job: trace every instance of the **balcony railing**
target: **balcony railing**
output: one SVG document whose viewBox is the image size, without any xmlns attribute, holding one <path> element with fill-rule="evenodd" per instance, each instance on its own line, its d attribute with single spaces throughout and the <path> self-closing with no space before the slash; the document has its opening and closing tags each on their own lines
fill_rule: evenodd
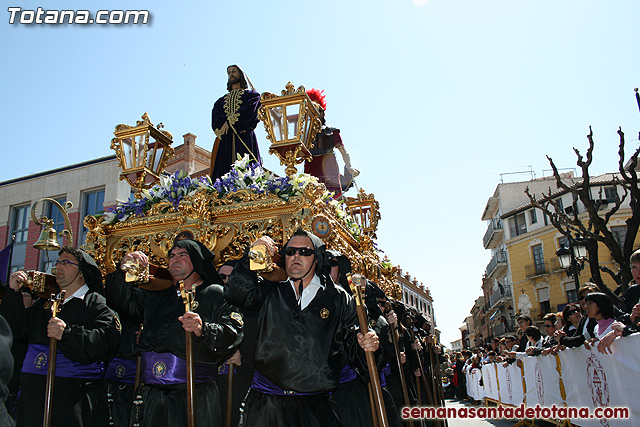
<svg viewBox="0 0 640 427">
<path fill-rule="evenodd" d="M 499 323 L 499 324 L 493 327 L 492 330 L 493 336 L 498 336 L 511 332 L 505 325 L 504 323 Z"/>
<path fill-rule="evenodd" d="M 503 234 L 503 224 L 501 219 L 495 219 L 495 218 L 490 221 L 486 232 L 483 238 L 484 249 L 490 249 L 495 247 L 495 243 L 498 241 L 497 237 Z"/>
<path fill-rule="evenodd" d="M 489 277 L 494 273 L 499 266 L 506 266 L 507 260 L 506 251 L 502 250 L 496 252 L 487 266 L 486 271 L 486 276 Z"/>
<path fill-rule="evenodd" d="M 490 295 L 489 300 L 490 307 L 492 307 L 502 298 L 511 298 L 512 296 L 510 289 L 505 289 L 505 290 L 502 294 L 499 290 L 495 291 Z"/>
<path fill-rule="evenodd" d="M 544 262 L 542 263 L 536 263 L 525 266 L 525 274 L 527 278 L 529 278 L 549 274 L 549 262 Z"/>
</svg>

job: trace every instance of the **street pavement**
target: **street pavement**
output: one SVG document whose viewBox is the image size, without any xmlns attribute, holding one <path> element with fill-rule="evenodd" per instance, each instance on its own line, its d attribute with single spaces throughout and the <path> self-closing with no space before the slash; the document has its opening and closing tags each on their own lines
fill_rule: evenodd
<svg viewBox="0 0 640 427">
<path fill-rule="evenodd" d="M 502 427 L 510 427 L 517 423 L 518 420 L 505 420 L 483 419 L 467 419 L 451 418 L 447 420 L 448 427 L 462 427 L 481 426 L 489 427 L 487 426 Z M 460 408 L 464 407 L 473 408 L 471 407 L 478 408 L 482 405 L 476 405 L 466 402 L 448 399 L 444 402 L 447 408 Z"/>
</svg>

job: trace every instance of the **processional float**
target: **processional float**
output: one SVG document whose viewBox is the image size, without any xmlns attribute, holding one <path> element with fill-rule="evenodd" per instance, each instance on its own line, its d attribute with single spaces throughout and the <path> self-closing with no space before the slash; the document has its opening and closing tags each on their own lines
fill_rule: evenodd
<svg viewBox="0 0 640 427">
<path fill-rule="evenodd" d="M 312 142 L 321 125 L 318 113 L 302 85 L 297 89 L 289 82 L 279 96 L 268 92 L 262 94 L 259 114 L 271 143 L 268 153 L 276 155 L 285 167 L 286 176 L 280 177 L 244 159 L 235 163 L 231 172 L 214 183 L 209 177 L 189 177 L 185 173 L 167 174 L 163 171 L 174 153 L 171 134 L 152 123 L 146 112 L 134 126 L 123 124 L 116 125 L 110 148 L 115 150 L 121 171 L 120 179 L 128 182 L 135 191 L 135 200 L 115 205 L 102 215 L 88 216 L 83 221 L 88 231 L 84 248 L 96 261 L 105 276 L 117 268 L 117 262 L 130 252 L 140 250 L 149 256 L 152 272 L 140 273 L 132 264 L 128 275 L 132 281 L 149 281 L 147 288 L 166 286 L 169 281 L 166 273 L 168 253 L 176 239 L 187 237 L 200 241 L 214 253 L 216 266 L 241 257 L 248 245 L 261 236 L 268 235 L 281 247 L 299 227 L 313 233 L 323 240 L 327 248 L 339 251 L 351 260 L 353 273 L 375 282 L 390 296 L 401 299 L 401 290 L 396 280 L 397 270 L 386 258 L 382 258 L 374 244 L 379 217 L 379 206 L 374 196 L 360 189 L 355 197 L 344 197 L 338 202 L 315 177 L 297 173 L 296 165 L 311 159 Z M 46 227 L 38 243 L 43 250 L 59 249 L 51 221 L 43 217 L 39 223 L 34 217 L 35 222 Z M 40 292 L 47 293 L 44 284 L 55 286 L 50 275 L 34 273 L 33 284 L 41 285 Z M 383 410 L 375 414 L 379 426 L 387 425 Z M 185 310 L 198 303 L 185 294 Z M 191 405 L 188 418 L 193 422 L 195 409 Z M 372 409 L 382 407 L 384 403 L 372 401 Z M 68 224 L 65 207 L 58 206 L 63 213 Z M 68 239 L 71 243 L 71 231 L 68 225 Z M 187 382 L 193 386 L 193 377 Z M 381 393 L 372 390 L 372 396 Z"/>
<path fill-rule="evenodd" d="M 321 125 L 318 113 L 302 85 L 296 89 L 289 82 L 279 96 L 268 92 L 262 94 L 259 114 L 271 143 L 268 153 L 277 155 L 287 174 L 282 177 L 249 162 L 248 158 L 236 162 L 231 172 L 213 183 L 208 176 L 190 177 L 184 173 L 166 174 L 162 172 L 173 154 L 172 135 L 152 124 L 147 114 L 133 126 L 122 124 L 116 126 L 111 144 L 122 170 L 120 179 L 128 182 L 135 191 L 135 201 L 117 204 L 101 216 L 87 216 L 83 222 L 88 231 L 84 248 L 91 254 L 105 275 L 117 269 L 117 262 L 130 252 L 139 250 L 148 255 L 152 268 L 167 268 L 168 252 L 177 238 L 188 237 L 200 241 L 214 253 L 217 268 L 227 261 L 241 258 L 246 247 L 263 235 L 268 235 L 281 247 L 299 226 L 323 239 L 327 248 L 339 251 L 351 260 L 353 272 L 375 282 L 391 297 L 401 298 L 401 290 L 396 280 L 397 269 L 381 256 L 374 244 L 379 217 L 379 206 L 373 195 L 360 190 L 356 197 L 336 200 L 316 178 L 296 171 L 296 165 L 311 157 L 312 142 Z M 386 425 L 386 419 L 380 414 L 377 425 Z"/>
</svg>

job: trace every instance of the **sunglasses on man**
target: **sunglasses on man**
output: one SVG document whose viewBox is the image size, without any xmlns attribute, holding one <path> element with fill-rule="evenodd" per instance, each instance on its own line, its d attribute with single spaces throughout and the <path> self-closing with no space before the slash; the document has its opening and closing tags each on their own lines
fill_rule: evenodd
<svg viewBox="0 0 640 427">
<path fill-rule="evenodd" d="M 311 248 L 301 247 L 296 247 L 288 246 L 285 250 L 285 255 L 288 256 L 294 256 L 297 252 L 301 256 L 306 257 L 314 255 L 315 251 L 315 250 Z"/>
</svg>

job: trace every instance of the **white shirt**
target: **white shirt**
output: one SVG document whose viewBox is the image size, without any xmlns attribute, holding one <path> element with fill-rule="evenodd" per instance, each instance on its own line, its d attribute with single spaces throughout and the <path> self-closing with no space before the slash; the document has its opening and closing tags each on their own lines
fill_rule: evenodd
<svg viewBox="0 0 640 427">
<path fill-rule="evenodd" d="M 65 304 L 73 298 L 78 298 L 82 300 L 83 300 L 85 296 L 88 292 L 89 288 L 87 284 L 85 284 L 79 288 L 75 293 L 70 296 L 65 298 L 63 305 Z"/>
<path fill-rule="evenodd" d="M 324 289 L 325 287 L 321 282 L 319 277 L 315 274 L 307 287 L 303 289 L 301 298 L 299 299 L 300 309 L 302 310 L 306 308 L 316 295 L 319 289 Z M 291 285 L 296 295 L 298 291 L 297 286 L 301 282 L 297 281 L 294 283 L 292 279 L 289 279 Z"/>
</svg>

